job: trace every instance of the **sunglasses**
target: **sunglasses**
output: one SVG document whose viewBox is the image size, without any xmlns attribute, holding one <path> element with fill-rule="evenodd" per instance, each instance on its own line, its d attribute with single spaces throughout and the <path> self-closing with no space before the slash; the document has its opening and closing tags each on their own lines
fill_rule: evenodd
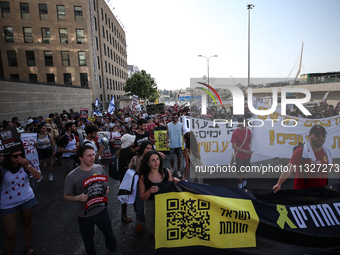
<svg viewBox="0 0 340 255">
<path fill-rule="evenodd" d="M 12 155 L 13 158 L 18 158 L 20 156 L 21 158 L 22 153 L 20 154 Z"/>
<path fill-rule="evenodd" d="M 320 137 L 325 138 L 326 136 L 326 134 L 324 133 L 314 133 L 314 136 L 318 138 Z"/>
<path fill-rule="evenodd" d="M 177 117 L 171 117 L 174 118 L 179 118 Z"/>
</svg>

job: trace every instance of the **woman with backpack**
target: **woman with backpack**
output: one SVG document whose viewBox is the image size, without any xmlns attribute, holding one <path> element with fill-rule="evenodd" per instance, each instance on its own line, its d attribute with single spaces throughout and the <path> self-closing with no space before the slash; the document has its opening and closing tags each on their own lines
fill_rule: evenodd
<svg viewBox="0 0 340 255">
<path fill-rule="evenodd" d="M 134 135 L 126 134 L 121 137 L 121 147 L 117 152 L 115 155 L 120 159 L 120 166 L 119 164 L 120 170 L 120 181 L 121 183 L 123 179 L 125 174 L 128 169 L 128 166 L 132 158 L 136 155 L 134 151 L 133 153 L 132 146 L 136 138 L 136 136 Z M 132 219 L 127 216 L 127 204 L 122 204 L 122 221 L 128 223 L 132 222 Z M 136 202 L 134 205 L 135 211 L 137 211 L 136 206 Z"/>
</svg>

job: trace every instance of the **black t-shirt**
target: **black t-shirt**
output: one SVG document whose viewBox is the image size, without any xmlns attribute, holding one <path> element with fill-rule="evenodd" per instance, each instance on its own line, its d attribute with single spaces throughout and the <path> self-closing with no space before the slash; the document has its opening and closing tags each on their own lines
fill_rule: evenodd
<svg viewBox="0 0 340 255">
<path fill-rule="evenodd" d="M 147 141 L 149 138 L 149 132 L 147 131 L 145 131 L 143 135 L 142 133 L 142 135 L 136 132 L 133 132 L 133 135 L 136 135 L 135 144 L 134 142 L 133 148 L 135 148 L 139 146 L 140 146 L 143 141 Z"/>
</svg>

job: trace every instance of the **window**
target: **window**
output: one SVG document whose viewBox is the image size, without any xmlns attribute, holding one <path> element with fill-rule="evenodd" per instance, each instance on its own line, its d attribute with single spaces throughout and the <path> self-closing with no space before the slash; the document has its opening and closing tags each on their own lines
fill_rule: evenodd
<svg viewBox="0 0 340 255">
<path fill-rule="evenodd" d="M 98 55 L 97 58 L 98 69 L 100 69 L 100 60 Z"/>
<path fill-rule="evenodd" d="M 79 66 L 85 66 L 87 65 L 86 60 L 86 52 L 82 51 L 79 51 L 78 54 Z"/>
<path fill-rule="evenodd" d="M 88 74 L 86 73 L 80 73 L 80 78 L 81 86 L 84 87 L 88 87 Z"/>
<path fill-rule="evenodd" d="M 106 47 L 104 42 L 103 46 L 104 45 L 103 47 L 104 55 L 106 55 Z"/>
<path fill-rule="evenodd" d="M 1 5 L 2 18 L 11 18 L 10 6 L 9 2 L 5 1 L 2 1 L 1 3 L 0 1 Z"/>
<path fill-rule="evenodd" d="M 27 3 L 20 3 L 21 18 L 24 19 L 30 19 L 29 6 L 29 4 Z"/>
<path fill-rule="evenodd" d="M 96 37 L 95 36 L 96 49 L 99 50 L 98 42 L 98 38 Z"/>
<path fill-rule="evenodd" d="M 102 33 L 104 39 L 105 37 L 105 30 L 103 25 L 102 27 Z"/>
<path fill-rule="evenodd" d="M 105 70 L 107 74 L 107 61 L 105 61 Z"/>
<path fill-rule="evenodd" d="M 29 82 L 32 83 L 38 83 L 37 74 L 29 74 Z"/>
<path fill-rule="evenodd" d="M 10 74 L 10 80 L 15 82 L 19 82 L 20 81 L 19 78 L 19 74 Z"/>
<path fill-rule="evenodd" d="M 75 21 L 79 21 L 82 22 L 83 20 L 82 11 L 82 7 L 80 6 L 75 6 L 74 9 Z"/>
<path fill-rule="evenodd" d="M 103 101 L 103 97 L 101 93 L 100 96 L 100 101 Z"/>
<path fill-rule="evenodd" d="M 107 26 L 107 14 L 105 12 L 105 22 Z"/>
<path fill-rule="evenodd" d="M 101 16 L 102 20 L 104 20 L 103 11 L 102 7 L 101 9 Z"/>
<path fill-rule="evenodd" d="M 8 26 L 4 26 L 4 30 L 5 40 L 6 43 L 14 43 L 13 30 L 13 28 Z"/>
<path fill-rule="evenodd" d="M 36 66 L 35 59 L 34 51 L 26 51 L 27 66 Z"/>
<path fill-rule="evenodd" d="M 111 34 L 109 34 L 110 42 L 111 46 L 112 45 Z"/>
<path fill-rule="evenodd" d="M 109 57 L 110 59 L 109 54 L 109 46 L 107 46 L 108 59 Z"/>
<path fill-rule="evenodd" d="M 106 29 L 106 38 L 108 42 L 109 40 L 108 35 L 108 31 Z"/>
<path fill-rule="evenodd" d="M 45 66 L 53 66 L 53 62 L 52 51 L 44 51 Z"/>
<path fill-rule="evenodd" d="M 109 88 L 108 77 L 107 79 L 106 77 L 106 86 L 108 90 Z"/>
<path fill-rule="evenodd" d="M 77 44 L 85 44 L 84 31 L 84 29 L 76 29 Z"/>
<path fill-rule="evenodd" d="M 11 51 L 7 51 L 8 61 L 8 66 L 17 66 L 16 52 L 13 50 L 9 50 Z"/>
<path fill-rule="evenodd" d="M 111 61 L 113 58 L 112 49 L 110 50 L 111 52 Z"/>
<path fill-rule="evenodd" d="M 57 5 L 57 14 L 58 20 L 64 21 L 66 20 L 66 16 L 65 7 L 64 5 Z"/>
<path fill-rule="evenodd" d="M 70 66 L 69 51 L 63 51 L 61 52 L 62 66 Z"/>
<path fill-rule="evenodd" d="M 110 78 L 110 90 L 112 90 L 112 80 Z"/>
<path fill-rule="evenodd" d="M 68 44 L 67 31 L 67 29 L 65 28 L 60 28 L 59 30 L 60 44 Z"/>
<path fill-rule="evenodd" d="M 110 101 L 110 95 L 107 95 L 108 101 Z"/>
<path fill-rule="evenodd" d="M 108 69 L 110 75 L 111 73 L 111 67 L 109 62 L 108 64 Z"/>
<path fill-rule="evenodd" d="M 65 73 L 63 74 L 64 80 L 64 84 L 67 85 L 72 85 L 72 80 L 71 73 Z"/>
<path fill-rule="evenodd" d="M 51 73 L 47 73 L 46 76 L 47 83 L 54 84 L 55 82 L 55 75 Z"/>
<path fill-rule="evenodd" d="M 109 28 L 110 29 L 111 28 L 110 26 L 111 22 L 110 24 L 110 18 L 108 18 Z"/>
<path fill-rule="evenodd" d="M 97 24 L 96 17 L 94 17 L 94 28 L 96 32 L 97 30 Z"/>
<path fill-rule="evenodd" d="M 95 0 L 93 0 L 93 9 L 96 10 L 96 5 Z"/>
<path fill-rule="evenodd" d="M 50 29 L 48 28 L 44 28 L 40 29 L 42 30 L 42 43 L 50 43 Z"/>
<path fill-rule="evenodd" d="M 114 68 L 113 70 L 114 66 L 112 65 L 111 64 L 112 70 L 112 75 L 114 75 Z"/>
<path fill-rule="evenodd" d="M 45 4 L 39 4 L 39 10 L 40 20 L 48 20 L 48 14 L 47 5 Z"/>
<path fill-rule="evenodd" d="M 101 76 L 98 76 L 99 84 L 100 90 L 102 87 Z"/>
</svg>

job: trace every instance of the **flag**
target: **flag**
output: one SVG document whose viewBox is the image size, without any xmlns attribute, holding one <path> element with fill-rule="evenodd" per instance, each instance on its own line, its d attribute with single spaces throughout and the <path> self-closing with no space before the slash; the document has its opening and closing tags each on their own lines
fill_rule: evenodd
<svg viewBox="0 0 340 255">
<path fill-rule="evenodd" d="M 155 104 L 158 104 L 158 98 L 156 98 Z"/>
<path fill-rule="evenodd" d="M 100 113 L 100 109 L 98 96 L 96 99 L 94 111 L 94 114 L 99 115 Z"/>
<path fill-rule="evenodd" d="M 114 97 L 112 97 L 111 101 L 108 108 L 108 111 L 111 115 L 115 109 Z"/>
</svg>

